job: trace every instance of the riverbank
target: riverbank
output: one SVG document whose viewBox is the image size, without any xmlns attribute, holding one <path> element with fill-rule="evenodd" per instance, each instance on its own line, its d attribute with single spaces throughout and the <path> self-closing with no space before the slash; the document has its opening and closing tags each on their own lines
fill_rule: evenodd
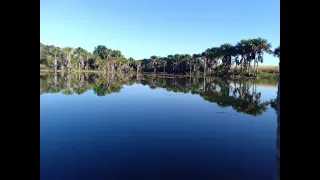
<svg viewBox="0 0 320 180">
<path fill-rule="evenodd" d="M 207 77 L 226 78 L 236 78 L 234 79 L 243 78 L 254 78 L 252 79 L 261 78 L 276 78 L 280 75 L 277 73 L 271 73 L 263 72 L 259 71 L 257 77 L 250 75 L 252 76 L 242 75 L 224 75 L 220 76 L 210 75 L 205 75 L 206 78 Z M 188 77 L 200 77 L 198 78 L 204 77 L 204 75 L 202 73 L 197 75 L 183 74 L 170 74 L 161 72 L 159 73 L 141 72 L 138 73 L 138 74 L 142 76 L 146 76 L 164 78 L 175 78 L 179 77 L 183 78 Z M 111 74 L 111 72 L 106 71 L 86 70 L 82 70 L 80 71 L 76 70 L 72 70 L 71 72 L 72 74 L 77 73 L 92 73 L 107 74 Z M 40 70 L 40 74 L 41 72 L 46 73 L 54 73 L 54 71 L 52 70 Z M 129 73 L 120 72 L 124 74 L 129 74 L 136 75 L 137 73 L 135 72 L 127 72 Z M 65 72 L 63 73 L 67 73 L 70 71 L 63 70 L 65 71 L 59 70 L 57 70 L 58 73 Z M 113 72 L 116 73 L 120 73 L 118 72 Z"/>
</svg>

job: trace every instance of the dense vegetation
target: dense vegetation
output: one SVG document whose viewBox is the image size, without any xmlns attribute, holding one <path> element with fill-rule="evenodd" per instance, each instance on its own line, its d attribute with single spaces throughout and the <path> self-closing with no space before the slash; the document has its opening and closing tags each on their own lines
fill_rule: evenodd
<svg viewBox="0 0 320 180">
<path fill-rule="evenodd" d="M 148 58 L 140 60 L 136 60 L 132 58 L 125 58 L 121 51 L 110 49 L 102 45 L 95 47 L 93 52 L 91 53 L 81 47 L 75 48 L 68 47 L 62 48 L 51 45 L 45 45 L 40 42 L 40 70 L 67 71 L 73 70 L 82 71 L 98 71 L 119 72 L 123 72 L 127 73 L 132 72 L 147 72 L 186 75 L 206 75 L 225 76 L 234 75 L 255 76 L 259 75 L 258 64 L 264 62 L 263 55 L 265 53 L 273 54 L 280 58 L 280 46 L 273 51 L 271 49 L 271 45 L 267 40 L 260 38 L 253 39 L 242 40 L 235 45 L 227 44 L 229 43 L 223 44 L 219 47 L 215 47 L 209 48 L 202 53 L 190 55 L 188 54 L 181 54 L 169 55 L 165 57 L 152 56 Z"/>
<path fill-rule="evenodd" d="M 175 77 L 171 78 L 164 78 L 154 77 L 151 75 L 116 73 L 84 73 L 80 72 L 75 74 L 60 72 L 62 73 L 40 73 L 40 95 L 46 93 L 62 93 L 66 95 L 77 94 L 82 94 L 91 89 L 98 96 L 104 96 L 112 93 L 116 93 L 121 91 L 123 85 L 132 85 L 135 83 L 146 85 L 153 89 L 162 88 L 172 92 L 177 92 L 197 94 L 205 100 L 216 104 L 222 107 L 231 107 L 238 112 L 240 112 L 255 116 L 260 115 L 265 111 L 268 105 L 275 107 L 274 100 L 271 101 L 261 102 L 261 93 L 257 91 L 256 84 L 267 84 L 271 86 L 277 86 L 277 79 L 261 79 L 243 80 L 239 79 L 235 80 L 219 79 L 211 77 L 197 78 L 192 77 L 186 78 L 179 78 Z"/>
</svg>

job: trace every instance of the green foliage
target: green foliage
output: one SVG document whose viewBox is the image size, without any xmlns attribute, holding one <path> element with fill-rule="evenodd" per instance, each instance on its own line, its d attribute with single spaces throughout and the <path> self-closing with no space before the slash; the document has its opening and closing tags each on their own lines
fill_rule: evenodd
<svg viewBox="0 0 320 180">
<path fill-rule="evenodd" d="M 132 72 L 157 73 L 164 72 L 168 74 L 185 75 L 201 75 L 226 76 L 236 75 L 241 76 L 260 76 L 265 73 L 278 73 L 278 71 L 271 71 L 271 69 L 261 69 L 262 73 L 259 71 L 258 67 L 259 63 L 263 63 L 263 53 L 272 53 L 271 46 L 266 39 L 258 38 L 252 39 L 242 40 L 234 45 L 226 43 L 218 47 L 212 47 L 207 49 L 202 53 L 190 55 L 188 54 L 179 54 L 169 55 L 165 57 L 160 57 L 154 55 L 147 59 L 136 60 L 131 57 L 125 58 L 121 51 L 110 49 L 103 45 L 98 45 L 91 54 L 91 53 L 80 47 L 74 49 L 70 47 L 66 47 L 61 50 L 60 48 L 40 43 L 40 62 L 42 69 L 49 68 L 47 69 L 57 68 L 57 70 L 62 70 L 69 69 L 86 71 L 90 70 L 95 71 L 113 71 L 129 73 Z M 274 51 L 274 55 L 280 56 L 280 47 Z M 236 65 L 238 69 L 234 70 L 232 66 Z M 57 61 L 57 67 L 53 62 Z"/>
<path fill-rule="evenodd" d="M 98 45 L 98 46 L 94 48 L 94 50 L 92 54 L 100 57 L 101 59 L 105 59 L 105 49 L 106 51 L 107 47 L 103 45 Z"/>
<path fill-rule="evenodd" d="M 274 52 L 274 56 L 278 57 L 279 59 L 280 57 L 280 46 L 276 48 L 275 48 Z"/>
<path fill-rule="evenodd" d="M 275 110 L 277 110 L 276 99 L 272 99 L 271 101 L 270 99 L 270 106 Z"/>
<path fill-rule="evenodd" d="M 264 76 L 264 73 L 260 70 L 258 70 L 258 73 L 257 73 L 259 77 Z"/>
</svg>

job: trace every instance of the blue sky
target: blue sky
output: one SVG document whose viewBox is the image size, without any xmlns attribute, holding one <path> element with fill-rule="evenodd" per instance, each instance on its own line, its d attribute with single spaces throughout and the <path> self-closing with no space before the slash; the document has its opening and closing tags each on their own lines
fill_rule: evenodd
<svg viewBox="0 0 320 180">
<path fill-rule="evenodd" d="M 54 45 L 62 47 L 68 46 L 75 47 L 82 47 L 92 52 L 95 46 L 100 45 L 104 45 L 112 49 L 119 49 L 127 58 L 132 57 L 136 59 L 148 58 L 153 55 L 162 56 L 166 56 L 170 54 L 187 54 L 199 53 L 210 47 L 218 46 L 224 43 L 229 43 L 234 44 L 242 39 L 261 37 L 266 39 L 272 43 L 272 50 L 280 44 L 280 0 L 274 0 L 172 0 L 40 0 L 40 41 L 45 44 Z M 265 60 L 264 65 L 278 65 L 278 59 L 270 55 L 265 55 Z"/>
</svg>

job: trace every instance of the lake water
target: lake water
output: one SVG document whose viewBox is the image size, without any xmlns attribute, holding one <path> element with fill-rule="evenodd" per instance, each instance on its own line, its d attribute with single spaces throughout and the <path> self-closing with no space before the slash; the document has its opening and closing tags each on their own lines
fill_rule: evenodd
<svg viewBox="0 0 320 180">
<path fill-rule="evenodd" d="M 208 179 L 261 180 L 275 179 L 277 170 L 276 151 L 277 125 L 277 115 L 275 110 L 270 104 L 270 100 L 275 99 L 277 94 L 277 79 L 239 80 L 226 80 L 210 78 L 165 78 L 142 75 L 77 73 L 73 74 L 62 73 L 40 73 L 40 172 L 41 180 L 51 180 L 108 179 L 112 180 L 127 179 L 171 180 L 176 179 L 183 180 L 187 179 L 204 180 Z"/>
</svg>

